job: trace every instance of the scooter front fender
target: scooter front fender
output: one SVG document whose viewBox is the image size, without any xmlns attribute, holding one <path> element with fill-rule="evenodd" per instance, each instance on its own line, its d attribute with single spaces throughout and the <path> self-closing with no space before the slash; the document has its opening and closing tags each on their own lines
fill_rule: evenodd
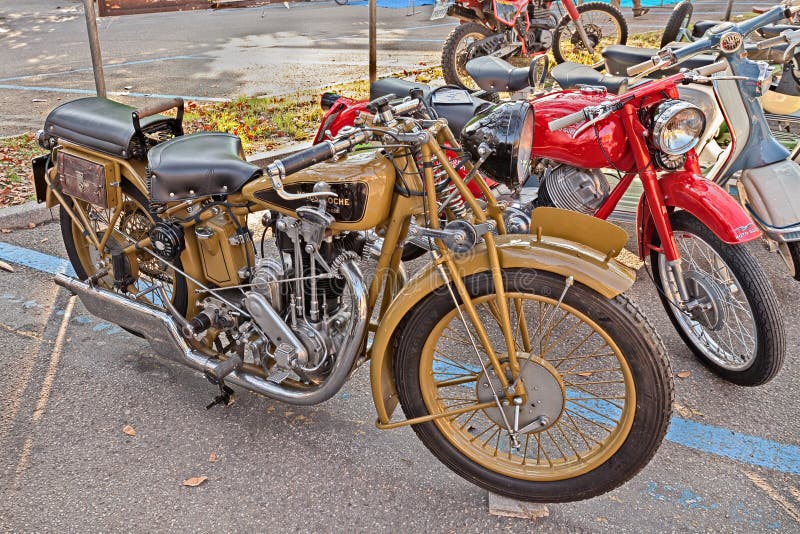
<svg viewBox="0 0 800 534">
<path fill-rule="evenodd" d="M 539 208 L 534 213 L 534 231 L 537 235 L 505 235 L 495 237 L 501 268 L 526 268 L 556 273 L 565 277 L 573 276 L 575 281 L 586 286 L 611 299 L 630 288 L 635 280 L 635 272 L 616 260 L 607 258 L 618 254 L 627 240 L 627 234 L 611 223 L 583 215 L 552 208 Z M 434 264 L 429 264 L 418 272 L 395 297 L 380 321 L 369 353 L 371 361 L 370 365 L 371 387 L 379 424 L 388 423 L 398 403 L 394 379 L 393 338 L 398 327 L 411 310 L 425 298 L 445 285 Z M 469 253 L 453 256 L 458 272 L 463 277 L 491 270 L 485 245 L 479 245 Z M 540 210 L 551 210 L 565 213 L 555 215 L 576 222 L 571 225 L 561 224 L 562 228 L 576 228 L 569 237 L 556 230 L 548 231 L 553 225 L 536 225 L 536 213 Z M 573 235 L 582 234 L 581 241 L 575 241 Z M 555 217 L 550 217 L 549 223 L 556 223 Z M 538 236 L 538 226 L 542 226 L 542 233 Z M 613 242 L 609 240 L 609 235 L 614 235 Z"/>
<path fill-rule="evenodd" d="M 686 171 L 679 171 L 664 175 L 659 180 L 660 189 L 664 196 L 664 203 L 669 210 L 680 209 L 688 212 L 708 227 L 726 244 L 737 244 L 751 241 L 761 237 L 761 232 L 739 203 L 719 186 L 699 175 Z M 639 253 L 642 260 L 647 255 L 655 230 L 651 212 L 644 194 L 640 200 L 637 212 L 637 230 L 639 234 Z"/>
</svg>

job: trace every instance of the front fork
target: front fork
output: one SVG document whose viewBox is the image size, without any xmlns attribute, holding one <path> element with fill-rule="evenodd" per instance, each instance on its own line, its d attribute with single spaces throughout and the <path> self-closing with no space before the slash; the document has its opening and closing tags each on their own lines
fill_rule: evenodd
<svg viewBox="0 0 800 534">
<path fill-rule="evenodd" d="M 622 117 L 630 145 L 643 187 L 647 206 L 651 214 L 655 230 L 660 239 L 661 247 L 659 251 L 665 255 L 667 262 L 667 266 L 673 277 L 679 297 L 681 302 L 677 303 L 681 308 L 689 308 L 692 300 L 684 279 L 681 260 L 676 241 L 669 218 L 669 212 L 664 200 L 664 196 L 645 141 L 645 131 L 638 119 L 635 106 L 631 103 L 626 103 L 622 110 Z M 643 242 L 646 238 L 644 228 L 639 228 L 640 251 L 654 250 L 653 244 Z M 687 166 L 690 170 L 697 165 L 696 156 L 687 158 Z M 695 156 L 692 151 L 689 156 Z"/>
<path fill-rule="evenodd" d="M 589 54 L 594 54 L 594 48 L 591 43 L 580 19 L 580 15 L 577 8 L 572 0 L 564 0 L 563 4 L 574 23 L 579 37 L 586 47 Z"/>
</svg>

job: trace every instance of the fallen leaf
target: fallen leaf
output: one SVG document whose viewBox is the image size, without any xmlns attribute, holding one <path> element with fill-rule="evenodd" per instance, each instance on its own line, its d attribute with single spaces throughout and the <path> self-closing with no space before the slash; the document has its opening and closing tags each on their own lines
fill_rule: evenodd
<svg viewBox="0 0 800 534">
<path fill-rule="evenodd" d="M 690 418 L 692 414 L 692 410 L 676 402 L 672 404 L 675 411 L 679 415 L 684 418 Z"/>
<path fill-rule="evenodd" d="M 36 228 L 36 224 L 32 222 L 30 224 L 29 222 L 27 226 L 29 229 L 33 229 Z"/>
<path fill-rule="evenodd" d="M 688 371 L 677 372 L 676 376 L 680 378 L 686 378 L 690 376 L 692 374 Z"/>
<path fill-rule="evenodd" d="M 189 487 L 196 487 L 202 484 L 208 480 L 208 476 L 200 476 L 198 477 L 192 477 L 183 481 L 182 485 Z"/>
<path fill-rule="evenodd" d="M 624 501 L 620 498 L 612 495 L 608 497 L 608 499 L 618 503 L 624 503 Z"/>
<path fill-rule="evenodd" d="M 211 452 L 209 458 L 209 462 L 213 463 L 217 461 L 217 456 L 215 452 Z"/>
<path fill-rule="evenodd" d="M 32 102 L 35 103 L 43 103 L 47 101 L 44 99 L 32 99 Z"/>
<path fill-rule="evenodd" d="M 591 372 L 578 372 L 577 375 L 584 377 L 588 377 L 592 376 L 593 373 Z"/>
<path fill-rule="evenodd" d="M 125 425 L 122 430 L 123 433 L 129 436 L 136 436 L 137 434 L 134 428 L 130 425 Z"/>
<path fill-rule="evenodd" d="M 700 417 L 704 417 L 704 413 L 698 410 L 691 408 L 691 411 L 693 415 Z"/>
<path fill-rule="evenodd" d="M 14 271 L 13 267 L 7 263 L 2 261 L 0 261 L 0 269 L 13 273 Z"/>
<path fill-rule="evenodd" d="M 0 229 L 0 232 L 7 234 L 12 233 L 12 231 L 11 229 L 3 228 L 4 229 Z"/>
</svg>

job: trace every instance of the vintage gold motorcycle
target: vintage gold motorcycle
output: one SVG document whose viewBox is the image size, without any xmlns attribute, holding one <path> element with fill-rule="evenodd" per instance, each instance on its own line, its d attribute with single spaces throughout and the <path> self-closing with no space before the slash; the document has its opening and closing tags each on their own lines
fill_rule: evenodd
<svg viewBox="0 0 800 534">
<path fill-rule="evenodd" d="M 338 392 L 358 366 L 369 360 L 372 392 L 381 430 L 412 425 L 420 439 L 444 464 L 468 480 L 495 493 L 529 501 L 557 502 L 585 499 L 613 489 L 635 475 L 653 457 L 668 427 L 672 403 L 671 373 L 662 342 L 637 307 L 623 294 L 634 282 L 634 273 L 615 259 L 627 240 L 625 232 L 610 223 L 549 207 L 534 211 L 530 235 L 505 235 L 502 204 L 496 201 L 476 170 L 502 150 L 514 150 L 514 166 L 508 168 L 508 184 L 514 188 L 531 150 L 529 115 L 499 125 L 505 140 L 496 150 L 484 150 L 463 180 L 443 151 L 461 151 L 445 121 L 411 118 L 420 101 L 409 99 L 393 106 L 387 96 L 370 103 L 371 114 L 330 140 L 259 167 L 244 160 L 239 137 L 213 132 L 182 135 L 182 101 L 170 101 L 139 110 L 94 96 L 64 104 L 50 114 L 38 141 L 50 153 L 33 161 L 38 200 L 60 207 L 64 243 L 79 279 L 58 275 L 55 282 L 79 296 L 88 311 L 145 338 L 158 354 L 204 373 L 220 392 L 209 406 L 229 403 L 233 385 L 291 404 L 308 405 L 324 402 Z M 430 262 L 407 280 L 401 262 L 402 245 L 410 234 L 431 239 Z M 439 214 L 443 194 L 434 184 L 444 173 L 468 204 L 468 213 L 457 218 Z M 248 214 L 263 212 L 260 248 L 248 226 Z M 478 201 L 466 184 L 475 179 L 487 200 Z M 399 403 L 406 417 L 392 416 Z M 369 268 L 372 277 L 362 274 L 360 263 Z M 174 107 L 176 117 L 161 114 Z"/>
</svg>

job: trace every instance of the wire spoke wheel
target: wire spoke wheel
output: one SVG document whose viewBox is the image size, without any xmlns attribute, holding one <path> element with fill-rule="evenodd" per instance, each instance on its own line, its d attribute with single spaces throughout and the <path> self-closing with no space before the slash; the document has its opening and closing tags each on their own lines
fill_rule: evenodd
<svg viewBox="0 0 800 534">
<path fill-rule="evenodd" d="M 683 339 L 701 361 L 722 377 L 741 385 L 760 385 L 774 377 L 782 365 L 785 349 L 785 337 L 782 319 L 777 309 L 777 299 L 764 272 L 743 245 L 726 245 L 705 225 L 685 211 L 678 211 L 669 215 L 682 264 L 683 281 L 689 294 L 689 307 L 682 309 L 678 304 L 680 300 L 677 283 L 664 255 L 654 252 L 651 257 L 654 276 L 662 302 L 671 320 Z"/>
<path fill-rule="evenodd" d="M 395 362 L 399 396 L 407 417 L 453 413 L 413 428 L 433 453 L 456 472 L 494 492 L 530 501 L 554 502 L 589 498 L 623 483 L 645 465 L 664 436 L 671 406 L 671 382 L 661 342 L 639 314 L 617 307 L 622 301 L 609 301 L 581 285 L 570 288 L 561 305 L 555 308 L 564 285 L 560 276 L 528 270 L 509 271 L 506 297 L 520 371 L 514 372 L 501 328 L 497 297 L 490 287 L 482 287 L 489 277 L 474 276 L 470 284 L 481 288 L 473 299 L 480 320 L 510 384 L 517 377 L 525 392 L 517 405 L 510 401 L 498 408 L 494 395 L 504 398 L 501 382 L 470 321 L 466 326 L 447 295 L 436 295 L 414 313 L 401 337 Z M 509 437 L 516 421 L 518 448 Z M 642 438 L 636 448 L 630 445 L 633 434 Z M 617 329 L 624 323 L 632 329 L 623 334 Z M 626 466 L 615 472 L 608 463 Z M 637 402 L 641 395 L 654 403 Z"/>
<path fill-rule="evenodd" d="M 62 234 L 69 258 L 79 278 L 84 279 L 91 277 L 104 268 L 108 268 L 109 273 L 98 280 L 98 285 L 107 289 L 114 289 L 114 279 L 111 254 L 122 250 L 130 244 L 128 239 L 141 240 L 147 236 L 154 223 L 154 219 L 147 209 L 144 196 L 127 182 L 123 186 L 123 211 L 114 222 L 114 208 L 102 208 L 78 199 L 71 199 L 70 206 L 85 213 L 92 226 L 90 230 L 100 239 L 113 221 L 115 229 L 108 241 L 104 251 L 99 251 L 93 243 L 83 235 L 83 229 L 72 220 L 65 210 L 61 210 L 61 221 Z M 179 312 L 185 313 L 188 299 L 185 278 L 156 258 L 143 250 L 125 256 L 133 282 L 125 288 L 128 293 L 138 293 L 161 282 L 169 299 Z M 166 308 L 161 292 L 156 290 L 141 296 L 139 300 L 160 309 Z"/>
<path fill-rule="evenodd" d="M 579 35 L 575 22 L 567 15 L 562 19 L 555 31 L 553 47 L 554 57 L 558 63 L 569 61 L 587 65 L 600 69 L 604 63 L 601 53 L 606 47 L 617 44 L 625 44 L 627 40 L 627 25 L 619 10 L 610 5 L 597 2 L 590 2 L 577 7 L 580 19 L 594 52 L 590 54 L 588 48 Z"/>
<path fill-rule="evenodd" d="M 470 60 L 483 55 L 476 47 L 480 46 L 479 42 L 492 34 L 491 30 L 480 24 L 470 22 L 457 26 L 450 34 L 443 45 L 442 58 L 443 74 L 446 84 L 455 85 L 474 91 L 480 88 L 466 71 L 466 63 Z"/>
</svg>

